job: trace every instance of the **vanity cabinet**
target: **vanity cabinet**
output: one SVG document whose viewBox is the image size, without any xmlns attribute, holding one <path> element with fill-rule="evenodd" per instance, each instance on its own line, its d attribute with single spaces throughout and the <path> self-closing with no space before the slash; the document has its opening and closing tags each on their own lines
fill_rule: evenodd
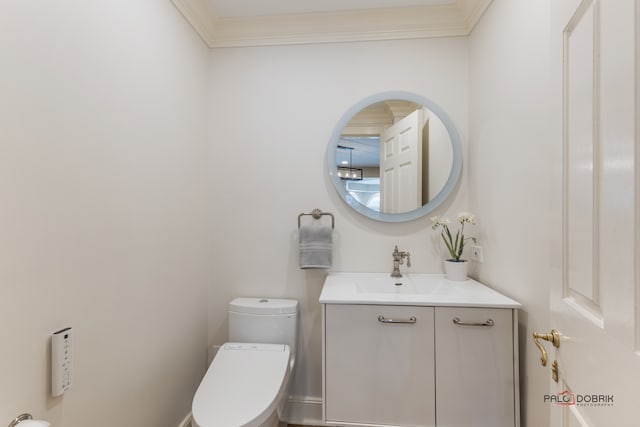
<svg viewBox="0 0 640 427">
<path fill-rule="evenodd" d="M 329 425 L 385 426 L 512 427 L 519 425 L 516 416 L 516 364 L 514 342 L 514 310 L 501 308 L 442 307 L 413 306 L 325 304 L 324 309 L 324 408 L 325 422 Z"/>
<path fill-rule="evenodd" d="M 400 279 L 390 279 L 388 275 L 356 273 L 330 273 L 321 292 L 323 336 L 323 422 L 333 426 L 388 427 L 409 426 L 418 427 L 520 427 L 517 328 L 519 303 L 475 281 L 451 282 L 438 275 L 418 275 Z"/>
<path fill-rule="evenodd" d="M 516 400 L 517 392 L 517 363 L 514 336 L 514 326 L 517 325 L 516 313 L 513 309 L 457 307 L 436 307 L 435 312 L 435 356 L 437 416 L 436 425 L 452 427 L 472 427 L 476 426 L 513 427 L 518 425 Z"/>
<path fill-rule="evenodd" d="M 434 307 L 417 307 L 358 305 L 337 305 L 325 305 L 325 407 L 327 423 L 374 425 L 435 426 L 434 317 Z"/>
</svg>

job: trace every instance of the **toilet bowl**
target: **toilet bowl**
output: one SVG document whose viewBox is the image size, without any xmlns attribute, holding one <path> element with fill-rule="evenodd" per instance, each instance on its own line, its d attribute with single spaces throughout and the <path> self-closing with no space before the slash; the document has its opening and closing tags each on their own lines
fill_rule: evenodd
<svg viewBox="0 0 640 427">
<path fill-rule="evenodd" d="M 221 346 L 197 389 L 192 405 L 192 427 L 273 427 L 286 425 L 281 419 L 288 395 L 288 388 L 295 360 L 297 325 L 297 301 L 260 298 L 238 298 L 229 303 L 229 335 L 230 341 Z"/>
</svg>

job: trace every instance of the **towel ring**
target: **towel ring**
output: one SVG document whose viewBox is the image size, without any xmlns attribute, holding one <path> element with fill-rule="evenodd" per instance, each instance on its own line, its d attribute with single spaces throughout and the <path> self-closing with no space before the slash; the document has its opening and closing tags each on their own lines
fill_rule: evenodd
<svg viewBox="0 0 640 427">
<path fill-rule="evenodd" d="M 318 221 L 321 217 L 326 215 L 331 217 L 332 222 L 331 226 L 333 230 L 335 227 L 335 218 L 333 214 L 332 213 L 324 212 L 320 211 L 322 210 L 315 208 L 317 209 L 313 209 L 310 213 L 303 213 L 299 214 L 298 219 L 298 228 L 302 227 L 301 226 L 301 217 L 304 216 L 311 216 Z"/>
</svg>

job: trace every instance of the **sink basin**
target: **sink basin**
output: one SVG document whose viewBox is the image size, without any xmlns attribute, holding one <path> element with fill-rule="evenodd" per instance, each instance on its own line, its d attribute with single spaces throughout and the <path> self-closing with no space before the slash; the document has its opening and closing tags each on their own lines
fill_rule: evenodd
<svg viewBox="0 0 640 427">
<path fill-rule="evenodd" d="M 319 301 L 323 304 L 363 304 L 388 305 L 443 306 L 457 306 L 511 308 L 521 307 L 519 303 L 472 279 L 464 281 L 451 281 L 446 279 L 443 274 L 408 274 L 400 278 L 392 278 L 389 273 L 360 273 L 332 272 L 326 277 Z"/>
<path fill-rule="evenodd" d="M 444 290 L 442 281 L 436 280 L 421 280 L 410 277 L 403 277 L 399 278 L 389 277 L 364 277 L 356 278 L 355 283 L 357 293 L 399 294 L 430 295 L 440 293 Z"/>
</svg>

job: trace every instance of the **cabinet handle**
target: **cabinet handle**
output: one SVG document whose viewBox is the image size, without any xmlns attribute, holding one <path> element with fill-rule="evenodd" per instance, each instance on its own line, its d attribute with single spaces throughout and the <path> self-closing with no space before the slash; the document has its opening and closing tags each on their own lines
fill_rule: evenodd
<svg viewBox="0 0 640 427">
<path fill-rule="evenodd" d="M 475 322 L 476 323 L 470 322 L 465 322 L 461 321 L 458 317 L 454 317 L 456 318 L 453 318 L 453 323 L 457 325 L 464 326 L 475 326 L 490 327 L 494 326 L 494 322 L 492 319 L 488 319 L 484 322 L 483 323 Z"/>
<path fill-rule="evenodd" d="M 381 316 L 378 316 L 378 321 L 382 323 L 395 324 L 412 324 L 416 323 L 417 319 L 415 316 L 412 316 L 407 319 L 393 319 L 389 318 L 389 319 L 385 318 L 383 315 L 379 315 Z"/>
</svg>

